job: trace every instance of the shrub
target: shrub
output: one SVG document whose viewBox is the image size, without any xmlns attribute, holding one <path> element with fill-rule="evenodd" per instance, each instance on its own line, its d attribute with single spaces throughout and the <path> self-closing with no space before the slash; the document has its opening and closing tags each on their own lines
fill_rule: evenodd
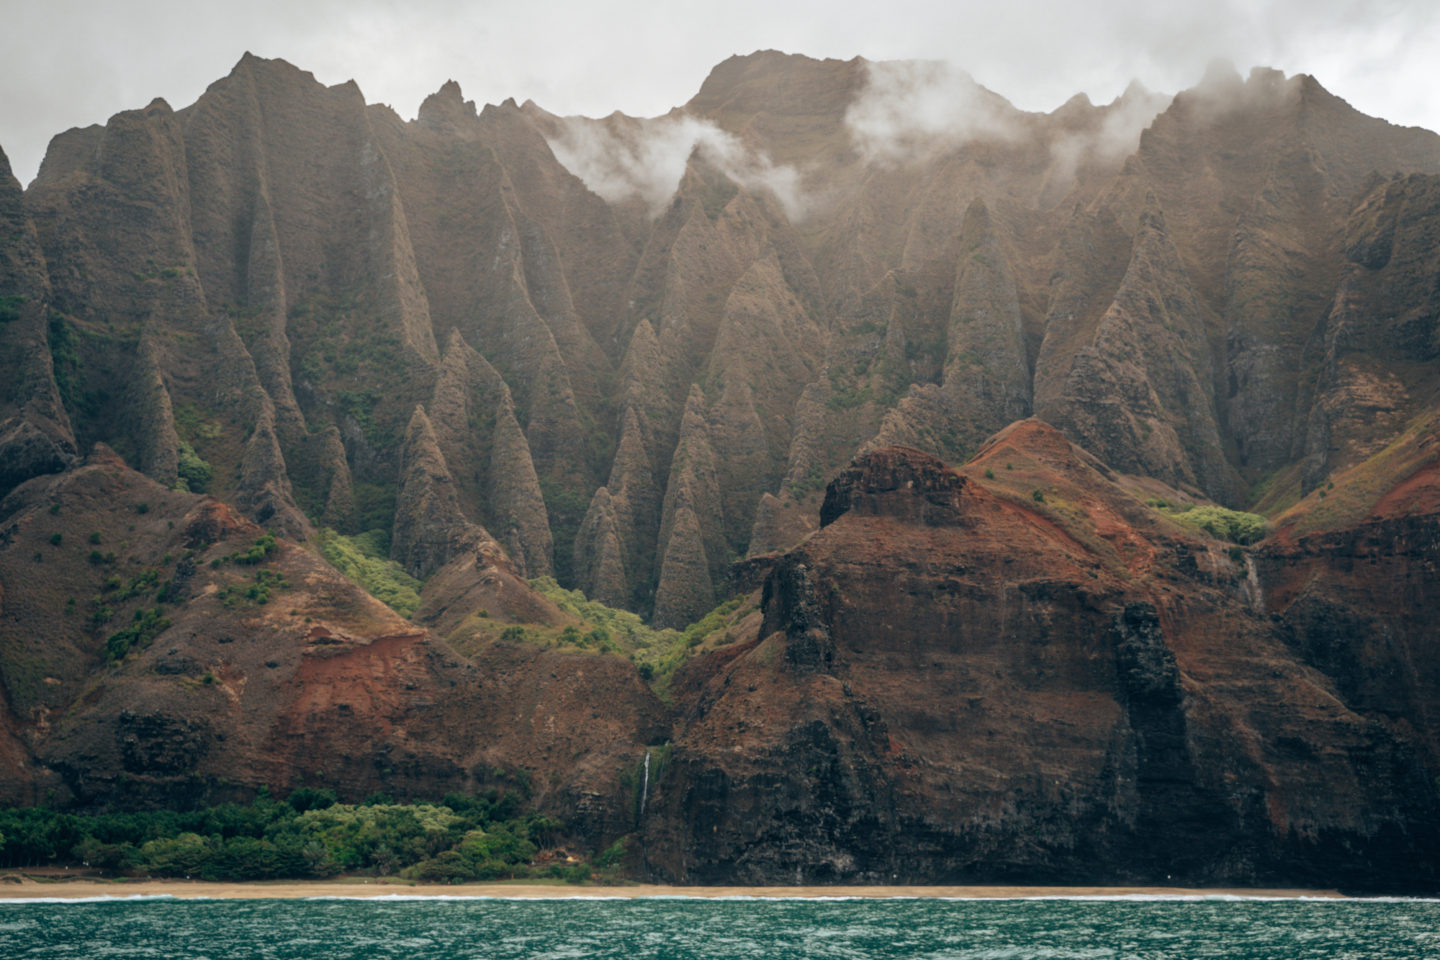
<svg viewBox="0 0 1440 960">
<path fill-rule="evenodd" d="M 261 562 L 277 549 L 276 538 L 271 534 L 267 533 L 254 541 L 251 547 L 244 551 L 233 553 L 227 558 L 236 563 L 244 565 L 254 565 Z"/>
<path fill-rule="evenodd" d="M 162 616 L 160 608 L 136 610 L 132 625 L 111 635 L 106 641 L 106 659 L 112 661 L 122 660 L 131 650 L 142 649 L 150 644 L 156 636 L 170 626 L 171 622 Z"/>
<path fill-rule="evenodd" d="M 19 319 L 22 306 L 28 301 L 24 295 L 6 295 L 0 297 L 0 324 L 8 323 Z"/>
<path fill-rule="evenodd" d="M 333 806 L 338 802 L 334 790 L 300 787 L 290 793 L 286 801 L 297 813 L 303 813 L 309 810 L 323 810 Z"/>
<path fill-rule="evenodd" d="M 178 447 L 177 480 L 174 489 L 198 493 L 205 492 L 213 476 L 213 469 L 209 463 L 199 456 L 188 442 L 181 440 Z"/>
<path fill-rule="evenodd" d="M 617 865 L 621 862 L 626 851 L 626 842 L 624 837 L 616 841 L 596 858 L 594 862 L 596 867 L 603 869 L 607 869 Z"/>
<path fill-rule="evenodd" d="M 259 570 L 255 574 L 251 583 L 247 585 L 235 584 L 226 587 L 217 594 L 221 603 L 228 608 L 233 608 L 247 602 L 254 605 L 266 605 L 269 601 L 272 590 L 283 590 L 289 586 L 289 582 L 278 572 L 271 570 Z M 170 590 L 168 584 L 164 595 L 169 596 Z"/>
</svg>

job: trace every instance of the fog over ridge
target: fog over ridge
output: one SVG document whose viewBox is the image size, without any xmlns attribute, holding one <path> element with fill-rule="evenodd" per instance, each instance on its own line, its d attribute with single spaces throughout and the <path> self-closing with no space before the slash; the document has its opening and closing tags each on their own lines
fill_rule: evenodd
<svg viewBox="0 0 1440 960">
<path fill-rule="evenodd" d="M 644 202 L 652 218 L 659 215 L 676 191 L 692 154 L 697 154 L 743 187 L 772 192 L 791 219 L 801 219 L 808 208 L 800 183 L 800 172 L 790 165 L 776 165 L 768 156 L 745 145 L 737 138 L 709 121 L 679 111 L 659 118 L 639 119 L 615 115 L 602 120 L 580 117 L 557 118 L 557 129 L 546 132 L 546 139 L 557 160 L 594 192 L 612 204 L 636 197 Z"/>
<path fill-rule="evenodd" d="M 1075 129 L 1043 124 L 1046 115 L 1020 111 L 1004 97 L 983 87 L 966 71 L 946 60 L 864 62 L 866 81 L 845 112 L 844 125 L 861 164 L 891 166 L 925 161 L 975 142 L 1011 143 L 1046 135 L 1057 181 L 1067 181 L 1087 162 L 1117 164 L 1137 148 L 1141 134 L 1174 97 L 1149 91 L 1135 81 L 1112 104 L 1094 109 L 1100 120 Z M 691 156 L 697 155 L 744 188 L 772 193 L 792 220 L 801 220 L 824 202 L 811 171 L 780 163 L 708 120 L 677 109 L 659 118 L 640 119 L 617 113 L 605 118 L 555 117 L 544 134 L 558 161 L 605 201 L 616 203 L 639 198 L 652 218 L 659 215 L 676 192 Z M 1089 107 L 1083 94 L 1076 97 Z"/>
<path fill-rule="evenodd" d="M 447 77 L 456 77 L 479 103 L 532 99 L 556 114 L 602 116 L 617 108 L 635 116 L 658 116 L 695 89 L 711 66 L 733 54 L 769 48 L 845 60 L 943 59 L 964 64 L 979 80 L 1026 110 L 1052 110 L 1078 89 L 1100 102 L 1112 100 L 1133 76 L 1153 89 L 1178 90 L 1189 85 L 1212 56 L 1228 56 L 1244 68 L 1259 64 L 1311 75 L 1365 114 L 1440 131 L 1440 103 L 1433 95 L 1434 62 L 1440 61 L 1440 5 L 1428 0 L 1207 0 L 1163 4 L 1118 0 L 1099 6 L 1028 0 L 1003 5 L 895 0 L 883 11 L 810 0 L 744 0 L 708 7 L 625 0 L 600 5 L 561 0 L 495 0 L 469 5 L 450 0 L 314 0 L 308 3 L 256 0 L 243 6 L 145 0 L 103 5 L 90 0 L 9 3 L 0 35 L 0 142 L 22 184 L 32 180 L 49 138 L 67 128 L 97 123 L 160 96 L 178 108 L 194 99 L 247 49 L 267 58 L 282 57 L 330 84 L 353 78 L 374 102 L 393 104 L 405 117 Z"/>
</svg>

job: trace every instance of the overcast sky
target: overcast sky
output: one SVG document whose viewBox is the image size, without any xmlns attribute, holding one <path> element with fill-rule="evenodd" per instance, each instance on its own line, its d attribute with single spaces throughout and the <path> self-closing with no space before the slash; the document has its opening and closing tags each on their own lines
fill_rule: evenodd
<svg viewBox="0 0 1440 960">
<path fill-rule="evenodd" d="M 529 98 L 556 113 L 656 115 L 690 98 L 713 65 L 731 54 L 773 48 L 820 57 L 949 59 L 1026 110 L 1050 110 L 1081 90 L 1097 102 L 1109 102 L 1134 77 L 1156 91 L 1174 92 L 1196 83 L 1210 59 L 1226 56 L 1244 72 L 1256 64 L 1309 74 L 1364 112 L 1440 131 L 1440 4 L 1433 0 L 1112 0 L 1099 4 L 1060 0 L 893 0 L 881 4 L 840 0 L 732 0 L 728 3 L 643 0 L 230 0 L 0 0 L 0 141 L 22 183 L 32 179 L 51 135 L 163 97 L 178 109 L 193 102 L 209 83 L 227 74 L 244 51 L 287 59 L 329 85 L 355 78 L 369 101 L 387 103 L 410 119 L 424 96 L 452 77 L 480 103 Z"/>
</svg>

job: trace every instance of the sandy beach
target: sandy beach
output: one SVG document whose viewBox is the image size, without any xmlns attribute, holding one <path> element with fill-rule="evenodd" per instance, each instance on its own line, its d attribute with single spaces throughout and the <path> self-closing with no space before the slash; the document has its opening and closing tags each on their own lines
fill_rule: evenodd
<svg viewBox="0 0 1440 960">
<path fill-rule="evenodd" d="M 368 898 L 400 896 L 538 898 L 749 897 L 770 898 L 822 897 L 894 898 L 901 897 L 966 898 L 1074 897 L 1143 895 L 1158 896 L 1210 896 L 1223 895 L 1288 898 L 1305 897 L 1343 898 L 1336 890 L 1290 889 L 1143 887 L 966 886 L 757 886 L 700 887 L 638 884 L 608 886 L 563 884 L 507 883 L 451 885 L 410 884 L 403 881 L 351 880 L 320 882 L 289 882 L 219 883 L 178 880 L 25 879 L 0 883 L 0 900 L 49 898 L 84 899 L 105 897 L 170 896 L 181 898 L 280 899 L 318 897 Z"/>
</svg>

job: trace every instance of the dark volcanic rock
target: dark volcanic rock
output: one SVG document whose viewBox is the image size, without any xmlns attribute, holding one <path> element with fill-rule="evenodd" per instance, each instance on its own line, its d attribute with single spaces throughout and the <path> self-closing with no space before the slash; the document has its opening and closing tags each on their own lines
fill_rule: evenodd
<svg viewBox="0 0 1440 960">
<path fill-rule="evenodd" d="M 889 516 L 927 526 L 939 526 L 958 523 L 965 478 L 947 469 L 939 460 L 918 451 L 897 447 L 890 447 L 868 454 L 837 475 L 828 486 L 820 512 L 820 524 L 824 528 L 849 511 L 862 515 Z"/>
</svg>

